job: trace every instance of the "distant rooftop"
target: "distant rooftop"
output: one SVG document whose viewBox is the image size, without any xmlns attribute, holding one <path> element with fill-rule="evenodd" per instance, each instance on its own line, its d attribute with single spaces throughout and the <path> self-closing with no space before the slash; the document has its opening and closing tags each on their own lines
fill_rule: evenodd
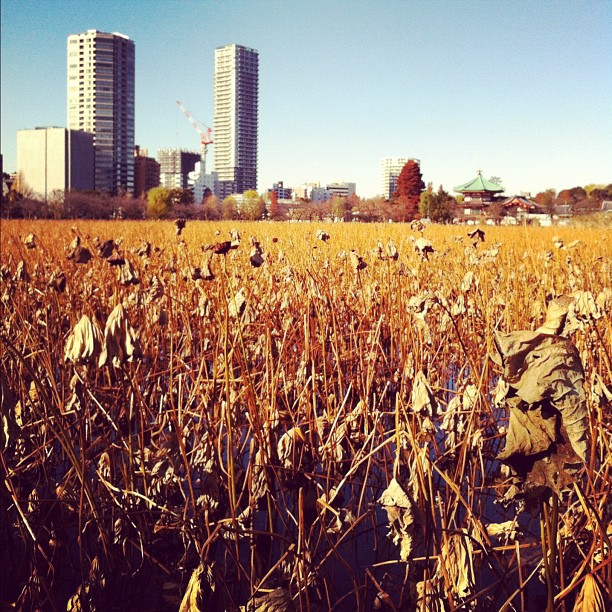
<svg viewBox="0 0 612 612">
<path fill-rule="evenodd" d="M 129 36 L 123 34 L 118 32 L 107 33 L 96 29 L 90 29 L 85 32 L 77 34 L 73 34 L 69 36 L 97 35 L 97 34 L 118 36 L 127 40 L 130 40 Z"/>
<path fill-rule="evenodd" d="M 497 193 L 505 191 L 503 187 L 484 178 L 481 171 L 478 171 L 478 176 L 471 181 L 467 183 L 454 188 L 454 191 L 459 193 L 468 192 L 490 192 Z"/>
</svg>

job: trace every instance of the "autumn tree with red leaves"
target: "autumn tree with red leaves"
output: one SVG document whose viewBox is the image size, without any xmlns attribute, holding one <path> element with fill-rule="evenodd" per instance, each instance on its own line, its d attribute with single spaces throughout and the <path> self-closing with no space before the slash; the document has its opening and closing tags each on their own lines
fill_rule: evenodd
<svg viewBox="0 0 612 612">
<path fill-rule="evenodd" d="M 418 162 L 413 160 L 409 160 L 402 169 L 397 180 L 397 187 L 392 199 L 394 203 L 400 206 L 403 211 L 403 217 L 406 222 L 416 218 L 419 209 L 420 197 L 425 188 Z"/>
<path fill-rule="evenodd" d="M 275 190 L 269 190 L 269 218 L 273 220 L 279 217 L 280 213 L 279 209 L 278 196 Z"/>
<path fill-rule="evenodd" d="M 556 190 L 551 188 L 539 193 L 535 196 L 534 200 L 540 207 L 543 210 L 548 214 L 552 215 L 554 211 L 554 207 L 556 202 Z"/>
</svg>

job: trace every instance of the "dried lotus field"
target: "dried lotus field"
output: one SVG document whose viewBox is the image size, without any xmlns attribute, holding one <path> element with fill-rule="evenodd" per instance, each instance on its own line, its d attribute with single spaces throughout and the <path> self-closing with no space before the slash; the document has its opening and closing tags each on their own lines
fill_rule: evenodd
<svg viewBox="0 0 612 612">
<path fill-rule="evenodd" d="M 231 223 L 115 222 L 2 222 L 0 326 L 1 421 L 0 436 L 0 600 L 2 609 L 73 610 L 289 611 L 294 610 L 605 610 L 612 591 L 612 318 L 612 239 L 609 231 L 562 228 L 483 228 L 404 225 Z"/>
</svg>

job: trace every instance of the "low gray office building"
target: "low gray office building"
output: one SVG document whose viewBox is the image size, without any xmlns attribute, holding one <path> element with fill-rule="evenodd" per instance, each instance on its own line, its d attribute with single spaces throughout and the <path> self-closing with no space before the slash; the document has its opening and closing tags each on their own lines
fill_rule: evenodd
<svg viewBox="0 0 612 612">
<path fill-rule="evenodd" d="M 17 131 L 17 171 L 20 186 L 31 191 L 32 195 L 48 200 L 55 190 L 72 190 L 85 191 L 94 189 L 94 136 L 90 133 L 58 127 L 43 127 Z"/>
</svg>

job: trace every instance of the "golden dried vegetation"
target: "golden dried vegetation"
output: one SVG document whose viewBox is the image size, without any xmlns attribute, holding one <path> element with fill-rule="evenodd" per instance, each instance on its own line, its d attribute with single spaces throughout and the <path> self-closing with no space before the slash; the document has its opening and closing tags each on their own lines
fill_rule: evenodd
<svg viewBox="0 0 612 612">
<path fill-rule="evenodd" d="M 0 603 L 23 609 L 312 610 L 571 610 L 604 610 L 612 589 L 612 391 L 612 241 L 608 230 L 497 228 L 467 232 L 469 228 L 395 225 L 223 224 L 188 222 L 1 222 L 0 360 L 1 392 Z"/>
</svg>

